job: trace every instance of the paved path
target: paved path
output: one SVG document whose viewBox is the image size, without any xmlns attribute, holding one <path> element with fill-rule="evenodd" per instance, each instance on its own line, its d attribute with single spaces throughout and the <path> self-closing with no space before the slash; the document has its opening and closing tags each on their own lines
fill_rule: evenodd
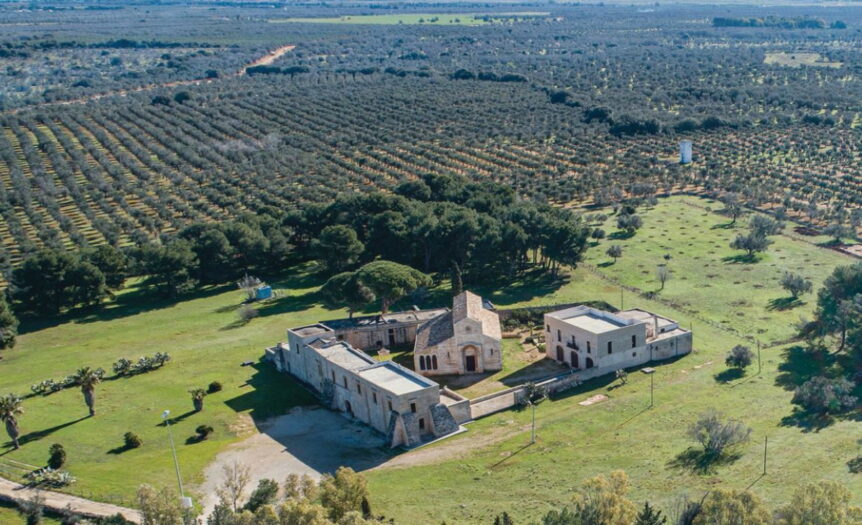
<svg viewBox="0 0 862 525">
<path fill-rule="evenodd" d="M 141 523 L 141 514 L 136 510 L 110 504 L 91 501 L 76 496 L 50 491 L 30 488 L 0 477 L 0 499 L 14 502 L 29 499 L 38 494 L 44 499 L 43 505 L 48 509 L 58 512 L 68 509 L 85 517 L 98 518 L 111 516 L 121 513 L 126 519 L 135 523 Z"/>
</svg>

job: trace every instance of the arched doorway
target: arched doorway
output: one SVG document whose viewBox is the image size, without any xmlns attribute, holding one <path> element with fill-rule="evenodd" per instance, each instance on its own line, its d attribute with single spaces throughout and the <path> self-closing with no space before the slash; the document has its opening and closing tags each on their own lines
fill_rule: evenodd
<svg viewBox="0 0 862 525">
<path fill-rule="evenodd" d="M 558 345 L 556 348 L 557 360 L 562 363 L 566 362 L 565 361 L 564 355 L 564 351 L 562 347 Z"/>
<path fill-rule="evenodd" d="M 466 372 L 475 372 L 477 369 L 477 350 L 475 346 L 469 345 L 463 348 L 464 362 L 464 368 Z"/>
<path fill-rule="evenodd" d="M 571 351 L 570 354 L 570 362 L 572 367 L 575 368 L 579 368 L 579 360 L 578 355 L 575 351 Z"/>
<path fill-rule="evenodd" d="M 354 415 L 352 409 L 352 407 L 349 401 L 345 401 L 345 406 L 346 412 L 347 412 L 352 416 Z"/>
<path fill-rule="evenodd" d="M 586 357 L 586 368 L 588 369 L 593 367 L 594 365 L 593 359 L 588 357 L 587 359 Z"/>
</svg>

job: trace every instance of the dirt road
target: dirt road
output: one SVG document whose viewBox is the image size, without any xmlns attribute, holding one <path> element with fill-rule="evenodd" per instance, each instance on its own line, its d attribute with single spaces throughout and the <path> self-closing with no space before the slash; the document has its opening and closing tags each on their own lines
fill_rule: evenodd
<svg viewBox="0 0 862 525">
<path fill-rule="evenodd" d="M 43 505 L 50 510 L 57 512 L 69 509 L 76 513 L 86 517 L 93 518 L 109 517 L 121 513 L 126 519 L 135 523 L 141 523 L 141 516 L 138 511 L 120 506 L 92 501 L 66 494 L 50 491 L 29 488 L 0 477 L 0 499 L 13 502 L 29 500 L 38 494 L 44 501 Z"/>
<path fill-rule="evenodd" d="M 276 60 L 285 54 L 295 49 L 296 45 L 284 45 L 245 65 L 234 73 L 225 77 L 213 79 L 198 79 L 145 85 L 137 87 L 96 94 L 74 99 L 36 104 L 8 110 L 2 113 L 15 114 L 28 109 L 49 106 L 57 106 L 81 104 L 113 96 L 125 96 L 131 93 L 135 93 L 149 91 L 154 89 L 205 84 L 216 82 L 223 78 L 234 78 L 244 76 L 248 68 L 256 66 L 272 64 Z"/>
</svg>

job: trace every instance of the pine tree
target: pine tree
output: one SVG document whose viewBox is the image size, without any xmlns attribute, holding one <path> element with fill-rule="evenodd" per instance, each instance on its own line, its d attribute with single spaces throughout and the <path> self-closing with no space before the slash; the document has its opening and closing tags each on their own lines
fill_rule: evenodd
<svg viewBox="0 0 862 525">
<path fill-rule="evenodd" d="M 16 341 L 18 322 L 6 301 L 4 294 L 0 293 L 0 350 L 14 347 Z"/>
<path fill-rule="evenodd" d="M 667 521 L 666 517 L 662 515 L 661 511 L 655 509 L 647 502 L 645 502 L 643 509 L 636 518 L 635 525 L 664 525 Z"/>
</svg>

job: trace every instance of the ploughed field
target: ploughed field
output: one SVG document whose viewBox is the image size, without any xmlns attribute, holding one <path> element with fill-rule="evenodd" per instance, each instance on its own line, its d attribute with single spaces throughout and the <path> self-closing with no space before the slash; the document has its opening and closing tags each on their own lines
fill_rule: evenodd
<svg viewBox="0 0 862 525">
<path fill-rule="evenodd" d="M 792 344 L 772 346 L 762 350 L 762 373 L 755 364 L 742 379 L 725 379 L 723 357 L 734 344 L 750 344 L 743 336 L 760 337 L 765 343 L 789 338 L 798 315 L 810 315 L 814 296 L 789 310 L 769 310 L 770 300 L 786 296 L 775 280 L 782 270 L 804 271 L 818 286 L 836 265 L 852 263 L 850 258 L 800 240 L 782 236 L 757 263 L 734 263 L 727 244 L 734 231 L 723 227 L 730 219 L 702 208 L 722 206 L 706 200 L 676 197 L 660 200 L 656 208 L 641 210 L 645 226 L 630 240 L 606 240 L 588 252 L 587 262 L 564 281 L 531 278 L 497 287 L 475 288 L 501 307 L 601 300 L 619 306 L 620 288 L 605 276 L 646 292 L 655 291 L 654 263 L 671 250 L 672 278 L 653 301 L 625 291 L 625 306 L 652 310 L 692 326 L 696 337 L 694 354 L 656 367 L 654 408 L 648 410 L 649 377 L 633 371 L 627 385 L 611 389 L 611 379 L 592 381 L 563 397 L 542 403 L 537 410 L 539 442 L 528 449 L 530 412 L 507 411 L 470 424 L 469 432 L 425 449 L 432 459 L 411 463 L 409 452 L 403 459 L 410 465 L 369 471 L 373 508 L 403 523 L 449 522 L 486 523 L 489 516 L 506 509 L 520 519 L 569 500 L 569 493 L 582 479 L 617 468 L 625 469 L 632 479 L 636 499 L 648 497 L 667 507 L 681 491 L 698 492 L 716 486 L 743 488 L 755 481 L 754 489 L 773 504 L 785 503 L 794 487 L 814 474 L 854 485 L 845 463 L 858 453 L 858 423 L 839 420 L 818 430 L 805 427 L 792 417 L 791 389 L 818 368 L 790 350 Z M 318 278 L 300 273 L 274 283 L 280 298 L 257 306 L 261 314 L 245 325 L 236 321 L 242 293 L 230 287 L 210 288 L 180 303 L 152 301 L 132 284 L 103 310 L 84 317 L 68 316 L 41 326 L 25 326 L 17 347 L 0 359 L 0 392 L 28 393 L 32 384 L 48 378 L 59 379 L 85 365 L 105 367 L 109 378 L 96 389 L 97 417 L 89 418 L 80 392 L 74 389 L 26 399 L 21 424 L 24 447 L 0 456 L 0 473 L 12 477 L 25 474 L 18 464 L 44 465 L 50 444 L 62 443 L 68 452 L 68 470 L 79 479 L 69 492 L 129 505 L 139 483 L 171 487 L 175 474 L 160 413 L 167 408 L 179 419 L 173 427 L 184 478 L 189 487 L 201 482 L 205 465 L 232 443 L 257 431 L 257 422 L 313 400 L 292 381 L 265 365 L 241 366 L 242 361 L 257 361 L 264 347 L 284 339 L 286 327 L 347 315 L 342 311 L 328 311 L 317 305 Z M 753 441 L 740 449 L 740 457 L 707 473 L 698 472 L 684 454 L 690 445 L 684 428 L 708 408 L 716 408 L 754 427 Z M 161 369 L 128 378 L 111 379 L 110 365 L 120 357 L 135 358 L 166 350 L 173 358 Z M 207 386 L 211 381 L 220 381 L 225 389 L 206 397 L 204 412 L 193 413 L 188 389 Z M 624 246 L 623 258 L 604 268 L 606 246 L 613 242 Z M 202 443 L 187 441 L 201 423 L 215 427 L 214 435 Z M 123 433 L 135 432 L 145 441 L 141 449 L 123 450 Z M 768 476 L 758 480 L 762 467 L 762 438 L 769 436 L 770 450 Z M 597 393 L 609 395 L 609 400 L 586 408 L 577 403 Z M 433 290 L 429 307 L 448 303 L 447 290 Z M 734 314 L 740 300 L 745 317 Z M 508 355 L 521 351 L 510 343 Z"/>
</svg>

